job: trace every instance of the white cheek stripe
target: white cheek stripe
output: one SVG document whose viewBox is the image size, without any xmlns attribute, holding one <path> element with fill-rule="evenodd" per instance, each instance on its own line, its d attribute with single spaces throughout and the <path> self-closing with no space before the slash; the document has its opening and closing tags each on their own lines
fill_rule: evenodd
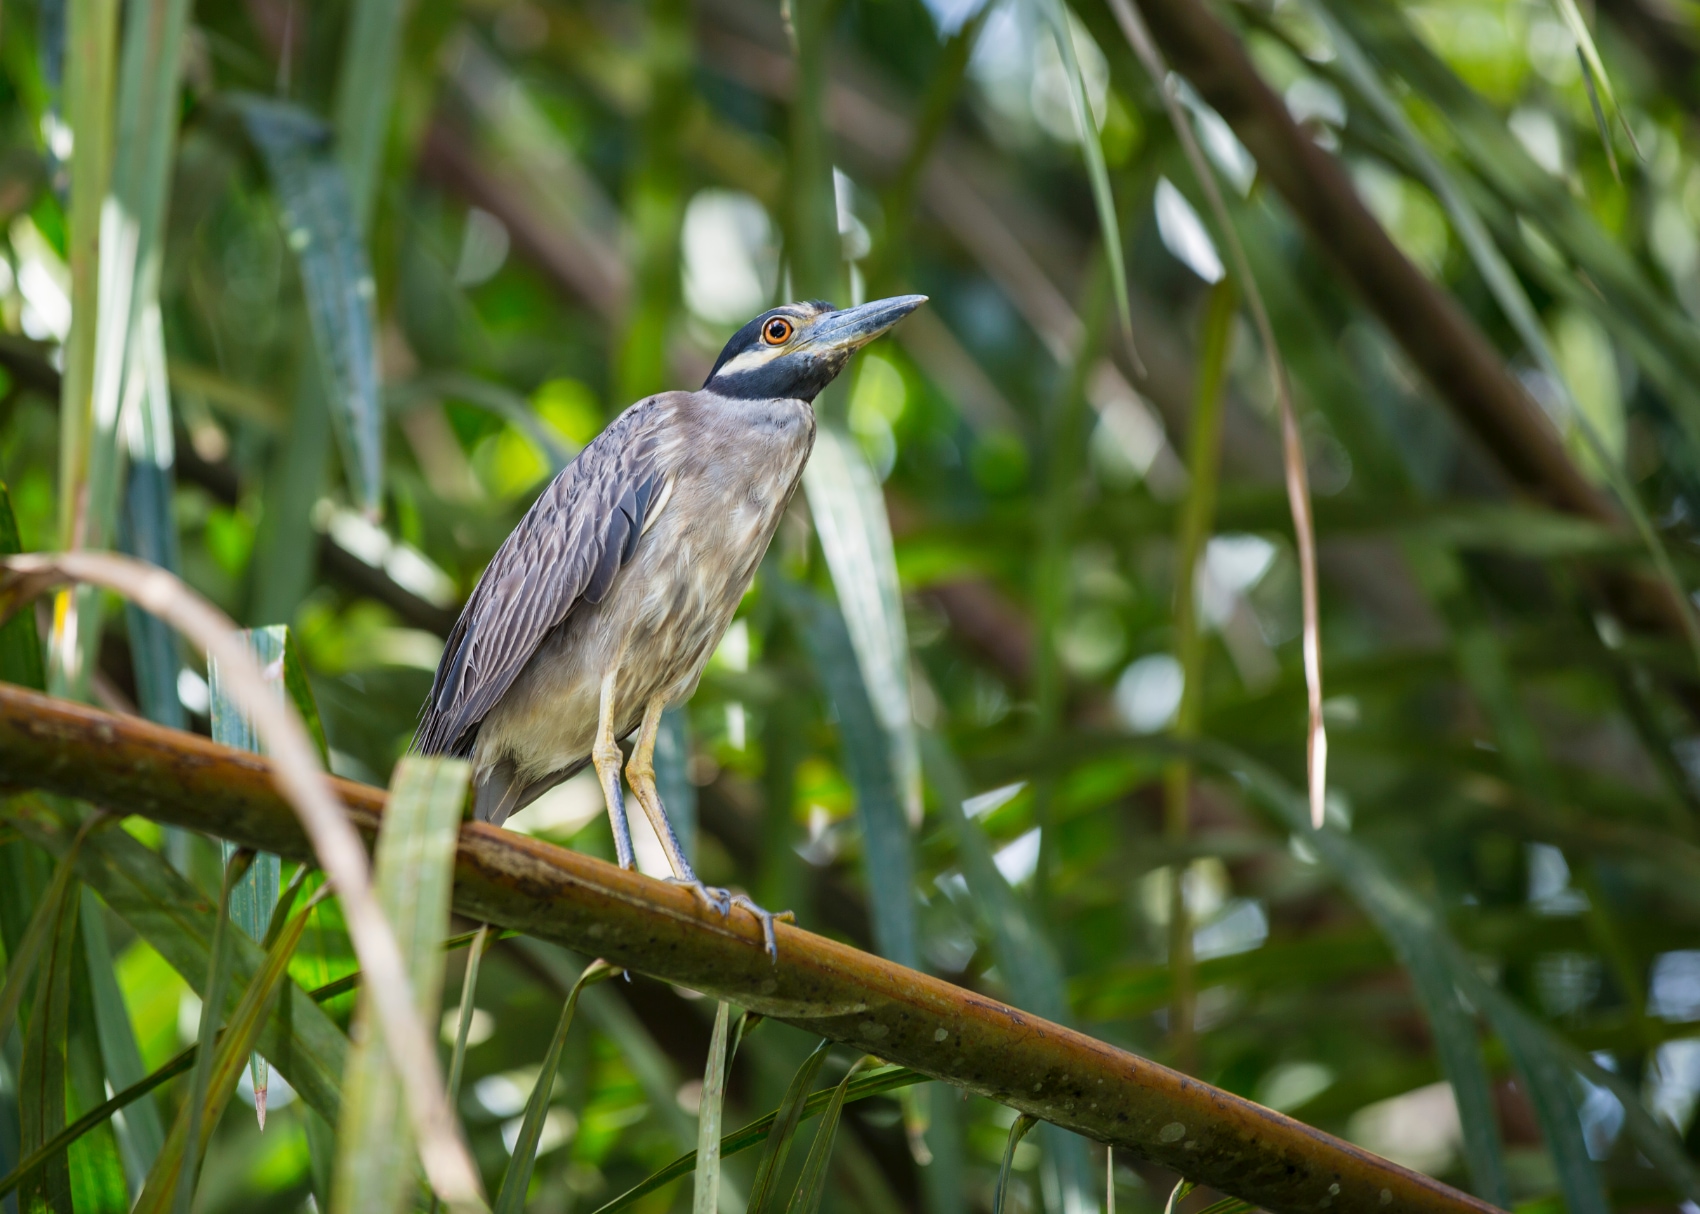
<svg viewBox="0 0 1700 1214">
<path fill-rule="evenodd" d="M 669 501 L 674 487 L 674 480 L 670 478 L 665 483 L 659 496 L 652 507 L 646 513 L 646 519 L 640 537 L 647 534 L 655 525 Z"/>
<path fill-rule="evenodd" d="M 722 366 L 718 374 L 723 375 L 733 375 L 754 370 L 767 364 L 786 351 L 780 347 L 760 347 L 744 351 Z"/>
</svg>

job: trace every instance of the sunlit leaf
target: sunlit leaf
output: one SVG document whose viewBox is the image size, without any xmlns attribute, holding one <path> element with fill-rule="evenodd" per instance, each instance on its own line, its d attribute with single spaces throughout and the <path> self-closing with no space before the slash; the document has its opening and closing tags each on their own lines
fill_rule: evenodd
<svg viewBox="0 0 1700 1214">
<path fill-rule="evenodd" d="M 416 1008 L 425 1024 L 437 1025 L 444 963 L 441 942 L 447 933 L 453 861 L 471 767 L 461 760 L 410 756 L 398 764 L 378 841 L 374 875 L 376 893 L 385 917 L 396 929 Z M 338 1129 L 339 1144 L 331 1210 L 337 1214 L 397 1214 L 412 1197 L 416 1164 L 415 1143 L 404 1111 L 402 1085 L 384 1045 L 383 1032 L 368 998 L 361 998 L 344 1083 L 344 1114 Z"/>
<path fill-rule="evenodd" d="M 720 1129 L 730 1056 L 727 1039 L 730 1021 L 730 1005 L 721 1001 L 717 1006 L 698 1112 L 699 1123 L 696 1172 L 692 1206 L 694 1214 L 717 1214 L 721 1176 Z"/>
<path fill-rule="evenodd" d="M 111 184 L 119 4 L 114 0 L 80 0 L 65 6 L 66 117 L 73 139 L 84 151 L 72 158 L 67 240 L 71 287 L 71 324 L 64 348 L 64 372 L 60 384 L 58 542 L 61 547 L 109 540 L 119 471 L 117 444 L 118 398 L 115 387 L 97 402 L 96 381 L 101 310 L 111 305 L 103 286 L 102 242 Z M 90 663 L 96 650 L 99 622 L 93 595 L 64 593 L 55 605 L 53 684 L 64 691 L 87 687 Z M 175 123 L 169 132 L 154 128 L 145 133 L 152 139 L 175 137 Z M 137 73 L 126 71 L 126 84 L 141 83 Z M 116 260 L 120 251 L 109 247 L 106 260 Z M 70 649 L 73 628 L 77 652 Z"/>
</svg>

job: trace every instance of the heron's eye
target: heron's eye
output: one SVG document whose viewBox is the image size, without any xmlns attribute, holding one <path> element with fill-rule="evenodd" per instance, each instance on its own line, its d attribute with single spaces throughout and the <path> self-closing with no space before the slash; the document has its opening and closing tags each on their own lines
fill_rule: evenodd
<svg viewBox="0 0 1700 1214">
<path fill-rule="evenodd" d="M 783 317 L 774 317 L 767 322 L 763 330 L 763 339 L 767 344 L 775 346 L 783 344 L 792 336 L 794 329 L 792 323 Z"/>
</svg>

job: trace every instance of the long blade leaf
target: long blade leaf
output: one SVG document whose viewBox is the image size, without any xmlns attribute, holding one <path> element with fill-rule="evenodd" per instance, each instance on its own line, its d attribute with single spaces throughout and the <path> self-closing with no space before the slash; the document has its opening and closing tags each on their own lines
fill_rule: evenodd
<svg viewBox="0 0 1700 1214">
<path fill-rule="evenodd" d="M 614 1214 L 629 1207 L 647 1195 L 694 1171 L 698 1152 L 692 1151 L 680 1156 L 633 1187 L 596 1210 L 593 1214 Z M 846 1104 L 927 1081 L 927 1076 L 900 1066 L 889 1066 L 856 1076 L 847 1091 Z M 723 1160 L 766 1143 L 779 1114 L 777 1110 L 720 1139 L 720 1156 Z M 830 1103 L 834 1092 L 822 1090 L 809 1095 L 802 1108 L 802 1118 L 815 1116 Z"/>
<path fill-rule="evenodd" d="M 779 1181 L 811 1087 L 831 1047 L 831 1042 L 823 1039 L 794 1074 L 768 1132 L 747 1208 L 755 1214 L 765 1214 L 779 1208 Z"/>
<path fill-rule="evenodd" d="M 910 699 L 907 632 L 890 527 L 878 478 L 853 437 L 830 423 L 818 428 L 815 448 L 804 472 L 804 488 L 867 692 L 879 721 L 888 736 L 890 760 L 910 824 L 920 820 L 920 765 Z"/>
<path fill-rule="evenodd" d="M 856 807 L 863 834 L 863 871 L 876 946 L 881 954 L 905 966 L 915 967 L 918 954 L 915 923 L 914 864 L 909 829 L 889 755 L 887 737 L 876 717 L 843 616 L 829 602 L 806 587 L 779 582 L 776 588 L 793 616 L 837 716 L 845 768 L 856 794 Z"/>
<path fill-rule="evenodd" d="M 204 996 L 217 912 L 165 859 L 122 830 L 91 831 L 77 862 L 77 875 L 99 894 L 101 901 L 141 937 L 196 991 Z M 348 1040 L 306 992 L 292 981 L 285 984 L 277 1013 L 263 1027 L 258 1049 L 275 1063 L 307 1105 L 334 1123 L 341 1109 L 340 1082 Z M 71 810 L 37 797 L 14 797 L 8 806 L 9 816 L 28 839 L 60 855 L 69 848 L 81 819 Z M 260 947 L 240 932 L 230 938 L 234 981 L 244 988 L 265 961 Z M 232 990 L 226 1004 L 233 1009 L 239 995 Z"/>
<path fill-rule="evenodd" d="M 190 1095 L 199 1103 L 184 1103 L 137 1207 L 137 1213 L 174 1208 L 170 1203 L 174 1194 L 180 1200 L 234 1091 L 286 977 L 288 966 L 312 917 L 311 905 L 289 919 L 268 948 L 263 965 L 242 991 L 230 1019 L 217 1036 L 205 1030 L 197 1044 Z M 220 922 L 226 940 L 234 940 L 236 933 Z"/>
<path fill-rule="evenodd" d="M 305 293 L 308 318 L 323 378 L 323 387 L 353 496 L 374 517 L 382 510 L 384 423 L 379 392 L 374 283 L 349 183 L 331 151 L 331 133 L 323 123 L 297 106 L 247 95 L 236 102 L 250 137 L 263 155 L 282 208 L 287 241 L 295 255 Z"/>
<path fill-rule="evenodd" d="M 1039 6 L 1049 25 L 1064 68 L 1109 269 L 1117 311 L 1128 348 L 1137 364 L 1139 357 L 1134 342 L 1125 259 L 1117 210 L 1097 126 L 1074 41 L 1071 14 L 1064 0 L 1038 0 Z"/>
<path fill-rule="evenodd" d="M 424 1023 L 437 1024 L 444 964 L 441 942 L 447 934 L 453 859 L 471 767 L 459 760 L 409 756 L 397 766 L 376 852 L 375 889 L 385 917 L 396 926 L 415 1005 Z M 401 1086 L 367 993 L 359 1004 L 344 1089 L 345 1111 L 341 1125 L 332 1204 L 332 1214 L 399 1214 L 411 1197 L 414 1185 L 415 1144 L 407 1126 Z"/>
<path fill-rule="evenodd" d="M 66 1054 L 70 1014 L 71 974 L 80 899 L 63 887 L 51 904 L 51 929 L 43 944 L 40 977 L 36 986 L 18 1079 L 21 1153 L 26 1155 L 62 1130 L 66 1117 Z M 21 1180 L 18 1206 L 28 1214 L 72 1214 L 73 1206 L 68 1160 L 63 1157 L 49 1157 Z"/>
<path fill-rule="evenodd" d="M 873 1061 L 864 1055 L 848 1069 L 845 1076 L 833 1090 L 830 1100 L 822 1116 L 797 1186 L 787 1209 L 787 1214 L 817 1214 L 823 1199 L 833 1144 L 848 1090 L 854 1078 Z M 709 1214 L 706 1210 L 696 1214 Z"/>
<path fill-rule="evenodd" d="M 721 1001 L 717 1006 L 700 1101 L 697 1157 L 698 1161 L 693 1198 L 693 1214 L 717 1214 L 721 1174 L 720 1131 L 728 1070 L 730 1062 L 728 1040 L 731 1005 Z"/>
<path fill-rule="evenodd" d="M 38 690 L 44 689 L 46 684 L 41 643 L 33 612 L 21 611 L 0 625 L 0 680 Z M 22 551 L 17 522 L 6 485 L 0 480 L 0 555 L 12 555 Z"/>
<path fill-rule="evenodd" d="M 518 1138 L 493 1209 L 495 1214 L 520 1214 L 524 1210 L 531 1176 L 549 1107 L 564 1045 L 582 992 L 587 987 L 621 973 L 619 969 L 601 961 L 594 961 L 585 969 L 570 991 L 532 1092 L 528 1099 Z"/>
</svg>

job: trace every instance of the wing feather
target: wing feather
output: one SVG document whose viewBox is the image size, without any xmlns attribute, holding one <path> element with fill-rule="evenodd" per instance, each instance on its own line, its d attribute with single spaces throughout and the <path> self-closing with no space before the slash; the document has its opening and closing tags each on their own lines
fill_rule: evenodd
<svg viewBox="0 0 1700 1214">
<path fill-rule="evenodd" d="M 416 733 L 413 749 L 424 754 L 469 755 L 483 719 L 499 703 L 552 629 L 563 623 L 580 600 L 595 603 L 603 599 L 643 533 L 646 513 L 662 480 L 655 456 L 659 431 L 672 418 L 663 398 L 649 398 L 622 414 L 553 480 L 491 560 L 449 637 Z"/>
</svg>

